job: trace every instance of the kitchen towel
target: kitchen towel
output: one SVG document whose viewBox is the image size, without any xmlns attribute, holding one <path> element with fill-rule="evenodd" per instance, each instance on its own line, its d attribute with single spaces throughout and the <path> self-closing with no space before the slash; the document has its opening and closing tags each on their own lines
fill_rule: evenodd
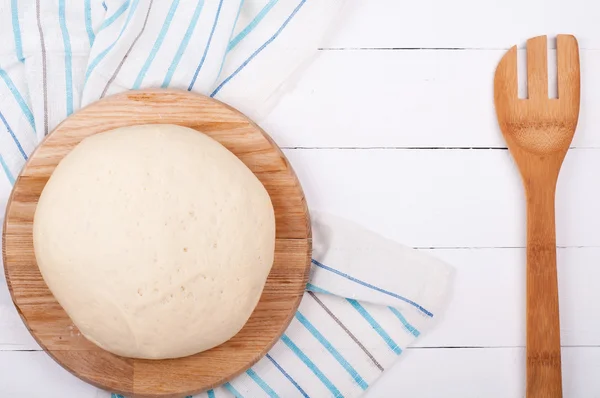
<svg viewBox="0 0 600 398">
<path fill-rule="evenodd" d="M 209 95 L 236 107 L 259 123 L 277 101 L 301 75 L 302 68 L 315 56 L 322 39 L 340 16 L 344 0 L 70 0 L 0 0 L 0 103 L 0 164 L 4 172 L 0 179 L 0 197 L 4 205 L 17 175 L 33 149 L 55 126 L 79 108 L 108 95 L 130 89 L 161 87 L 185 89 Z M 407 346 L 438 319 L 447 303 L 452 271 L 446 264 L 330 215 L 312 212 L 314 249 L 310 282 L 299 309 L 287 331 L 267 355 L 248 371 L 225 385 L 197 396 L 203 397 L 359 397 L 397 358 Z"/>
</svg>

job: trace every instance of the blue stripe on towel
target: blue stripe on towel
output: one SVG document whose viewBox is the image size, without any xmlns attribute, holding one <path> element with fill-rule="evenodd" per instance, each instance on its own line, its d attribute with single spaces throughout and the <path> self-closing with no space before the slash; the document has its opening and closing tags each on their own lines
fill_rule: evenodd
<svg viewBox="0 0 600 398">
<path fill-rule="evenodd" d="M 235 398 L 245 398 L 228 382 L 223 385 L 231 394 L 233 394 Z"/>
<path fill-rule="evenodd" d="M 307 283 L 306 286 L 306 290 L 311 291 L 315 293 L 328 294 L 333 294 L 328 291 L 319 287 L 316 286 L 310 283 Z"/>
<path fill-rule="evenodd" d="M 388 307 L 400 321 L 403 325 L 405 329 L 415 337 L 419 337 L 420 333 L 416 328 L 411 325 L 410 324 L 400 312 L 400 311 L 393 307 Z"/>
<path fill-rule="evenodd" d="M 359 386 L 364 390 L 368 389 L 368 385 L 362 377 L 358 373 L 320 332 L 312 324 L 300 311 L 297 311 L 295 316 L 304 327 L 316 338 L 337 361 L 350 375 Z"/>
<path fill-rule="evenodd" d="M 227 49 L 227 52 L 231 51 L 241 41 L 250 33 L 254 30 L 271 9 L 277 4 L 278 0 L 270 0 L 248 25 L 239 33 L 230 42 Z"/>
<path fill-rule="evenodd" d="M 385 294 L 394 297 L 403 301 L 415 307 L 429 317 L 433 317 L 433 314 L 418 304 L 413 301 L 401 296 L 397 294 L 383 289 L 368 283 L 355 278 L 349 275 L 335 269 L 327 266 L 313 259 L 312 258 L 312 263 L 319 267 L 329 271 L 345 278 L 361 285 Z"/>
<path fill-rule="evenodd" d="M 108 11 L 108 8 L 105 1 L 104 2 L 103 0 L 102 5 L 105 11 Z"/>
<path fill-rule="evenodd" d="M 21 145 L 7 121 L 2 113 L 0 111 L 0 119 L 3 123 L 14 141 L 19 151 L 25 160 L 29 159 L 28 158 L 27 154 L 26 154 Z"/>
<path fill-rule="evenodd" d="M 381 337 L 394 352 L 399 355 L 402 351 L 400 348 L 387 333 L 379 324 L 368 312 L 358 301 L 351 299 L 346 299 L 361 315 Z"/>
<path fill-rule="evenodd" d="M 204 5 L 204 0 L 198 0 L 194 13 L 186 31 L 183 39 L 173 59 L 171 64 L 168 69 L 167 73 L 161 87 L 164 88 L 168 87 L 170 83 L 180 61 L 189 43 L 190 39 L 197 24 L 200 15 Z"/>
<path fill-rule="evenodd" d="M 27 120 L 35 133 L 35 127 L 34 118 L 32 113 L 24 98 L 22 96 L 6 72 L 0 68 L 0 77 L 5 83 L 20 107 Z"/>
<path fill-rule="evenodd" d="M 207 391 L 208 398 L 215 398 L 215 394 L 213 389 L 211 389 Z"/>
<path fill-rule="evenodd" d="M 257 384 L 258 384 L 265 393 L 271 398 L 279 398 L 278 394 L 257 374 L 252 369 L 248 369 L 246 372 L 249 377 Z"/>
<path fill-rule="evenodd" d="M 85 24 L 90 46 L 91 47 L 92 46 L 95 39 L 95 35 L 93 31 L 92 23 L 91 8 L 91 0 L 85 0 L 84 3 Z"/>
<path fill-rule="evenodd" d="M 108 27 L 126 11 L 129 6 L 131 0 L 127 0 L 116 10 L 114 14 L 106 19 L 105 20 L 100 27 L 98 31 L 99 32 L 103 30 Z"/>
<path fill-rule="evenodd" d="M 132 89 L 139 89 L 147 72 L 150 67 L 160 48 L 161 47 L 167 33 L 172 22 L 174 15 L 179 4 L 179 0 L 173 0 L 170 7 L 167 15 L 157 38 L 147 58 L 134 83 Z"/>
<path fill-rule="evenodd" d="M 15 179 L 7 164 L 5 162 L 2 156 L 0 154 L 0 164 L 3 170 L 11 185 L 14 185 L 15 181 Z"/>
<path fill-rule="evenodd" d="M 211 94 L 210 96 L 213 97 L 232 79 L 242 70 L 261 52 L 271 43 L 274 41 L 285 28 L 304 4 L 307 0 L 302 0 L 298 5 L 271 38 L 270 38 L 262 45 L 245 61 L 230 75 L 225 79 L 221 83 Z"/>
<path fill-rule="evenodd" d="M 17 57 L 20 62 L 24 62 L 22 43 L 18 11 L 18 0 L 11 0 L 11 6 L 12 22 L 13 34 L 15 45 L 16 53 Z"/>
<path fill-rule="evenodd" d="M 292 377 L 281 367 L 277 361 L 275 361 L 267 352 L 266 357 L 266 358 L 270 360 L 273 364 L 296 388 L 303 396 L 305 398 L 310 398 L 308 395 Z"/>
<path fill-rule="evenodd" d="M 136 10 L 140 0 L 134 0 L 131 6 L 129 13 L 125 22 L 118 36 L 113 43 L 104 50 L 93 59 L 90 63 L 87 71 L 86 72 L 85 81 L 87 82 L 90 76 L 93 71 L 97 66 L 112 49 L 117 43 L 123 34 L 132 18 Z"/>
<path fill-rule="evenodd" d="M 65 61 L 65 74 L 66 96 L 66 106 L 67 116 L 73 113 L 73 96 L 72 73 L 72 53 L 70 39 L 66 23 L 66 19 L 65 0 L 59 0 L 59 21 L 63 38 L 64 53 Z"/>
<path fill-rule="evenodd" d="M 212 40 L 219 18 L 223 2 L 223 0 L 220 0 L 212 28 L 200 62 L 195 72 L 191 82 L 188 88 L 188 91 L 191 91 L 195 83 L 199 73 L 204 63 L 208 53 Z"/>
<path fill-rule="evenodd" d="M 241 14 L 242 8 L 245 0 L 240 0 L 240 1 L 237 14 L 229 36 L 229 41 L 230 43 L 233 36 L 233 33 L 238 22 L 240 14 Z M 215 83 L 219 79 L 227 57 L 226 55 L 228 51 L 229 50 L 227 50 L 221 61 L 221 63 L 218 74 L 217 75 Z"/>
<path fill-rule="evenodd" d="M 327 388 L 336 398 L 342 398 L 343 396 L 341 393 L 331 382 L 305 354 L 295 344 L 286 334 L 282 334 L 281 340 L 312 372 Z"/>
</svg>

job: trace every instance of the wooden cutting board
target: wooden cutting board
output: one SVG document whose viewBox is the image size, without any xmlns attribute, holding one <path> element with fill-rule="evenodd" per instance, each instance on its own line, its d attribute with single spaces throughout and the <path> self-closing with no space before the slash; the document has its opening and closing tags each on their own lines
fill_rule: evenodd
<svg viewBox="0 0 600 398">
<path fill-rule="evenodd" d="M 184 91 L 162 90 L 129 91 L 101 100 L 79 111 L 60 124 L 33 153 L 16 182 L 7 207 L 3 235 L 3 257 L 6 277 L 13 300 L 26 326 L 43 349 L 63 367 L 81 379 L 98 387 L 129 396 L 144 397 L 183 397 L 220 385 L 246 370 L 263 356 L 278 339 L 290 322 L 300 302 L 307 282 L 311 255 L 311 234 L 309 217 L 302 189 L 290 165 L 275 143 L 255 124 L 239 112 L 215 100 Z M 232 339 L 218 347 L 196 355 L 172 360 L 143 360 L 120 357 L 103 350 L 83 337 L 48 289 L 38 269 L 34 255 L 32 239 L 33 218 L 39 196 L 57 164 L 76 145 L 87 136 L 118 127 L 151 123 L 177 124 L 199 130 L 217 140 L 240 158 L 257 176 L 270 194 L 276 214 L 276 246 L 275 261 L 259 303 L 245 327 Z"/>
</svg>

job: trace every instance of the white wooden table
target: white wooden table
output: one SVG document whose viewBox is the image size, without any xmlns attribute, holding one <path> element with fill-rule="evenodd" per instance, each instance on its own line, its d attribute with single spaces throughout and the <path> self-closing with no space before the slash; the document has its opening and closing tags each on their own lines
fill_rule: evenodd
<svg viewBox="0 0 600 398">
<path fill-rule="evenodd" d="M 494 69 L 503 52 L 513 44 L 523 45 L 526 38 L 542 34 L 573 33 L 580 39 L 582 66 L 582 101 L 579 127 L 560 176 L 557 203 L 557 228 L 564 388 L 566 397 L 600 397 L 600 245 L 600 105 L 600 6 L 595 0 L 430 0 L 408 1 L 386 0 L 349 0 L 352 11 L 292 92 L 284 98 L 263 126 L 284 147 L 305 188 L 310 206 L 344 216 L 401 242 L 436 255 L 457 267 L 454 297 L 446 315 L 435 330 L 422 338 L 368 393 L 367 397 L 466 397 L 507 398 L 524 396 L 525 291 L 524 202 L 519 177 L 497 127 L 493 106 L 492 83 Z M 98 391 L 68 374 L 47 357 L 24 329 L 2 281 L 0 285 L 0 384 L 3 397 L 97 397 Z"/>
</svg>

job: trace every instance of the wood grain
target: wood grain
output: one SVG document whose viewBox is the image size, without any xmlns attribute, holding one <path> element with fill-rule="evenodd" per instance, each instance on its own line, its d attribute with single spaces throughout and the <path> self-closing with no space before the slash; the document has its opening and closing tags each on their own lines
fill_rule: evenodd
<svg viewBox="0 0 600 398">
<path fill-rule="evenodd" d="M 44 141 L 32 155 L 17 181 L 7 207 L 3 235 L 3 257 L 7 282 L 14 302 L 22 319 L 37 342 L 62 366 L 78 377 L 96 386 L 129 396 L 144 397 L 176 397 L 190 395 L 223 383 L 245 370 L 261 358 L 278 339 L 291 320 L 302 297 L 310 267 L 311 243 L 310 221 L 302 189 L 291 167 L 276 145 L 261 129 L 240 113 L 216 100 L 190 93 L 170 90 L 148 90 L 128 92 L 104 99 L 81 110 L 63 122 Z M 85 137 L 117 127 L 150 123 L 167 123 L 190 127 L 207 134 L 221 143 L 240 158 L 259 178 L 271 196 L 276 215 L 276 236 L 275 261 L 259 303 L 246 325 L 233 339 L 211 350 L 185 358 L 157 361 L 122 358 L 102 350 L 83 337 L 54 298 L 42 279 L 35 260 L 32 242 L 33 217 L 39 195 L 58 162 Z"/>
<path fill-rule="evenodd" d="M 555 193 L 559 172 L 574 135 L 579 115 L 580 91 L 579 58 L 577 41 L 573 36 L 559 35 L 557 41 L 558 99 L 548 99 L 547 37 L 541 36 L 529 39 L 527 43 L 527 66 L 528 98 L 524 100 L 518 98 L 516 48 L 509 50 L 498 65 L 494 83 L 495 104 L 499 123 L 509 149 L 515 160 L 521 173 L 526 193 L 527 211 L 527 397 L 532 398 L 562 397 L 560 329 L 556 255 L 555 209 Z"/>
</svg>

